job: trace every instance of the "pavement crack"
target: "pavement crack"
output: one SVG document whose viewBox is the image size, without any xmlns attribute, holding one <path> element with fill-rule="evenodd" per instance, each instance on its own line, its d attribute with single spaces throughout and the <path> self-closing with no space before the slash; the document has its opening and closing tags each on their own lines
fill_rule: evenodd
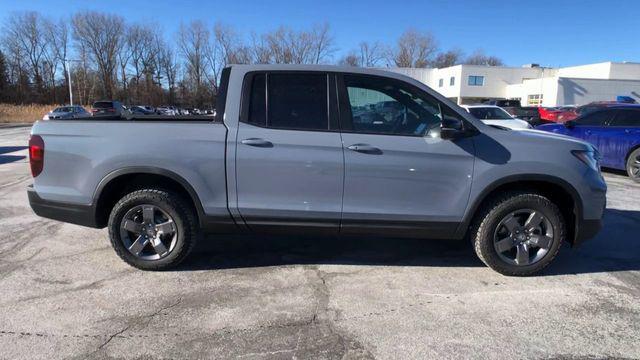
<svg viewBox="0 0 640 360">
<path fill-rule="evenodd" d="M 117 332 L 108 336 L 110 337 L 104 342 L 100 345 L 98 346 L 97 350 L 101 350 L 102 349 L 112 341 L 115 337 L 119 336 L 125 332 L 130 328 L 130 325 L 128 325 L 124 327 L 124 328 Z"/>
</svg>

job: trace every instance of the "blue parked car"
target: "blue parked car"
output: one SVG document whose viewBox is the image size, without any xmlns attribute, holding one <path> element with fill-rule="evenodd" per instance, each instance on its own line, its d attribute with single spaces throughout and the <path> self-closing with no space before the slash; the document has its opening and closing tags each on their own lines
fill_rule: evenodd
<svg viewBox="0 0 640 360">
<path fill-rule="evenodd" d="M 594 145 L 599 151 L 601 155 L 601 166 L 621 170 L 626 170 L 630 178 L 640 183 L 640 105 L 621 105 L 604 108 L 581 116 L 563 124 L 548 124 L 540 125 L 536 129 L 562 134 L 582 139 Z"/>
</svg>

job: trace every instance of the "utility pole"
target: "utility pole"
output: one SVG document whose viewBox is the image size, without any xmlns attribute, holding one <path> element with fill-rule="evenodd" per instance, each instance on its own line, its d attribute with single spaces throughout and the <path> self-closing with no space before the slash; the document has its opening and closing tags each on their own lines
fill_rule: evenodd
<svg viewBox="0 0 640 360">
<path fill-rule="evenodd" d="M 67 67 L 68 82 L 69 92 L 70 102 L 70 106 L 73 106 L 73 99 L 72 84 L 70 68 L 70 62 L 80 62 L 80 60 L 69 59 L 65 59 L 65 60 Z"/>
</svg>

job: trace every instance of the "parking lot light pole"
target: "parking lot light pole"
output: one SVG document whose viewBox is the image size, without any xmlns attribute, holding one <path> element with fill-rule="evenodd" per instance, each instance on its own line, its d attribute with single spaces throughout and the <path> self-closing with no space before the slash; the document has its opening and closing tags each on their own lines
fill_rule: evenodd
<svg viewBox="0 0 640 360">
<path fill-rule="evenodd" d="M 72 84 L 70 68 L 70 62 L 80 62 L 80 60 L 68 59 L 65 60 L 67 67 L 68 82 L 69 92 L 70 102 L 70 106 L 73 106 L 73 101 Z"/>
</svg>

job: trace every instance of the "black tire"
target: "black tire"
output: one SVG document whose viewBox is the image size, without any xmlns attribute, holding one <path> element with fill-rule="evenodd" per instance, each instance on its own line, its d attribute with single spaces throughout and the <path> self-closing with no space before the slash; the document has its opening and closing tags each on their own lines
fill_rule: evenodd
<svg viewBox="0 0 640 360">
<path fill-rule="evenodd" d="M 630 178 L 634 181 L 640 183 L 640 148 L 637 148 L 630 154 L 627 160 L 626 167 L 627 173 Z"/>
<path fill-rule="evenodd" d="M 177 266 L 187 257 L 195 245 L 199 236 L 199 232 L 197 220 L 195 213 L 191 206 L 179 196 L 169 191 L 157 189 L 141 189 L 132 192 L 121 198 L 112 209 L 109 219 L 108 225 L 111 244 L 120 258 L 133 267 L 143 270 L 166 270 Z M 150 205 L 168 215 L 173 222 L 176 235 L 172 240 L 172 245 L 163 256 L 157 259 L 142 259 L 128 250 L 123 239 L 121 226 L 125 215 L 133 209 L 145 205 Z"/>
<path fill-rule="evenodd" d="M 551 263 L 556 256 L 566 236 L 566 222 L 558 207 L 547 198 L 534 192 L 508 192 L 489 200 L 481 209 L 475 219 L 470 229 L 470 235 L 476 254 L 487 266 L 504 275 L 511 276 L 527 276 L 535 274 L 541 271 Z M 494 237 L 498 231 L 498 227 L 505 218 L 524 209 L 529 209 L 541 213 L 548 220 L 554 236 L 548 236 L 552 240 L 545 253 L 535 262 L 526 265 L 509 263 L 500 255 L 496 249 Z M 514 251 L 518 249 L 514 246 Z"/>
</svg>

